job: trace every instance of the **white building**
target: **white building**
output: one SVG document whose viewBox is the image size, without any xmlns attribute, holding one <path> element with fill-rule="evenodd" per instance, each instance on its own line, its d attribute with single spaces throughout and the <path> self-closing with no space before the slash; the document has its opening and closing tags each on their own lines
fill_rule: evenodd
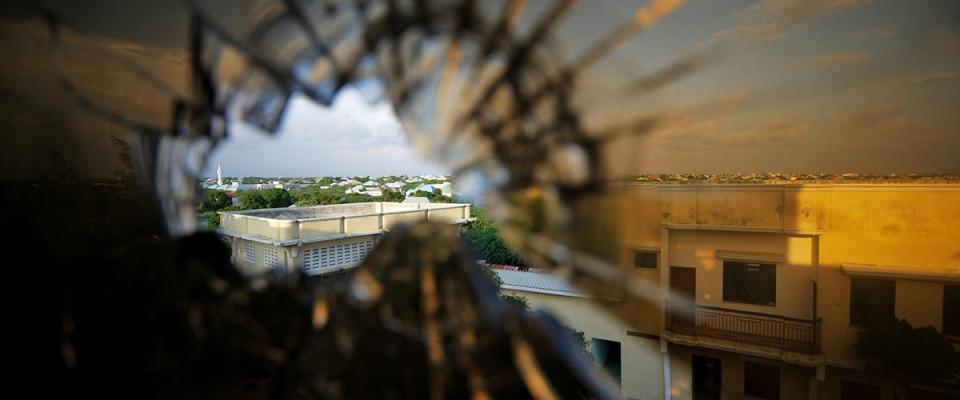
<svg viewBox="0 0 960 400">
<path fill-rule="evenodd" d="M 461 224 L 471 220 L 469 204 L 405 204 L 386 202 L 359 203 L 302 207 L 219 212 L 221 219 L 221 228 L 219 232 L 230 240 L 232 252 L 231 259 L 245 274 L 255 275 L 274 270 L 289 272 L 298 270 L 311 275 L 318 275 L 352 268 L 359 264 L 384 232 L 399 224 L 428 220 L 453 224 Z"/>
</svg>

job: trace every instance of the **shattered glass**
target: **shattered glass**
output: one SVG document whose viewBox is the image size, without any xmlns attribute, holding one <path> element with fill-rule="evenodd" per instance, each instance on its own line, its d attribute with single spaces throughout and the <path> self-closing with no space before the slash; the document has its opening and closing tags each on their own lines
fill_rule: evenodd
<svg viewBox="0 0 960 400">
<path fill-rule="evenodd" d="M 334 1 L 280 0 L 237 3 L 187 2 L 189 49 L 188 91 L 168 87 L 163 77 L 128 64 L 128 70 L 158 89 L 156 96 L 170 99 L 167 109 L 140 119 L 120 105 L 103 105 L 70 82 L 69 32 L 75 29 L 49 13 L 54 61 L 60 67 L 61 86 L 85 108 L 135 131 L 134 154 L 173 236 L 186 236 L 195 230 L 196 183 L 208 154 L 239 120 L 272 134 L 278 130 L 291 97 L 296 93 L 328 106 L 346 85 L 355 85 L 371 99 L 391 102 L 415 150 L 453 172 L 455 183 L 501 223 L 503 239 L 537 266 L 554 270 L 594 297 L 617 301 L 596 301 L 629 324 L 632 318 L 619 312 L 630 302 L 658 297 L 657 286 L 646 286 L 619 268 L 621 219 L 615 179 L 629 174 L 639 151 L 632 140 L 656 128 L 658 112 L 650 108 L 636 113 L 637 99 L 698 69 L 708 57 L 694 54 L 653 73 L 633 76 L 609 74 L 622 61 L 616 51 L 621 43 L 666 18 L 684 3 L 680 0 L 651 0 L 601 31 L 582 32 L 571 21 L 583 17 L 586 2 L 571 1 Z M 436 226 L 424 225 L 388 234 L 344 289 L 320 294 L 313 303 L 314 326 L 322 333 L 317 349 L 329 340 L 332 347 L 312 355 L 341 359 L 345 366 L 364 368 L 355 351 L 379 350 L 412 364 L 411 371 L 397 371 L 380 392 L 327 371 L 349 387 L 326 385 L 333 396 L 475 397 L 526 395 L 536 398 L 556 398 L 556 387 L 571 379 L 590 396 L 608 398 L 616 396 L 588 363 L 573 355 L 572 342 L 560 340 L 556 322 L 545 316 L 519 315 L 496 304 L 496 295 L 449 235 L 430 231 Z M 408 387 L 402 373 L 425 374 L 426 386 Z M 377 336 L 377 346 L 365 348 L 355 341 Z M 427 353 L 403 356 L 420 345 Z"/>
</svg>

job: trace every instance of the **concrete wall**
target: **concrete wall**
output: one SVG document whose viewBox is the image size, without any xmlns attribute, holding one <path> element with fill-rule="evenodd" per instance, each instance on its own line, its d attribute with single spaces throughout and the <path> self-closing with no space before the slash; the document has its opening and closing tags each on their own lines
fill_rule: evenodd
<svg viewBox="0 0 960 400">
<path fill-rule="evenodd" d="M 794 318 L 811 319 L 813 312 L 813 271 L 809 263 L 811 251 L 809 238 L 789 238 L 779 234 L 715 231 L 686 231 L 679 230 L 670 232 L 668 265 L 672 266 L 697 268 L 696 285 L 696 300 L 697 304 L 730 309 L 781 315 Z M 723 301 L 723 260 L 718 257 L 718 251 L 733 253 L 766 253 L 778 255 L 797 264 L 772 261 L 777 265 L 776 306 L 757 305 Z"/>
<path fill-rule="evenodd" d="M 923 186 L 871 186 L 858 187 L 835 187 L 830 191 L 829 227 L 820 238 L 820 297 L 818 313 L 823 317 L 823 349 L 829 360 L 845 365 L 859 365 L 852 349 L 859 329 L 849 325 L 850 286 L 851 276 L 842 270 L 842 264 L 866 264 L 903 267 L 921 274 L 925 271 L 952 271 L 955 276 L 960 274 L 960 188 L 955 185 Z M 942 306 L 943 282 L 908 279 L 897 279 L 895 299 L 895 315 L 918 327 L 929 325 L 937 329 L 942 328 Z"/>
<path fill-rule="evenodd" d="M 522 291 L 513 291 L 505 290 L 504 293 L 515 294 L 526 297 L 531 307 L 548 311 L 564 324 L 572 328 L 584 332 L 589 348 L 590 341 L 595 338 L 619 342 L 621 347 L 622 392 L 625 397 L 631 399 L 663 399 L 663 381 L 662 358 L 659 340 L 629 335 L 631 328 L 593 303 L 587 298 L 555 295 Z"/>
<path fill-rule="evenodd" d="M 327 240 L 318 242 L 306 243 L 299 247 L 295 257 L 292 258 L 291 267 L 295 270 L 302 270 L 304 261 L 303 255 L 306 250 L 316 249 L 326 247 L 344 244 L 354 243 L 372 239 L 375 245 L 382 234 L 376 233 L 375 234 L 365 235 L 343 238 Z M 292 249 L 297 246 L 289 246 L 288 249 Z"/>
<path fill-rule="evenodd" d="M 699 355 L 719 359 L 721 366 L 721 399 L 749 399 L 753 398 L 744 395 L 744 363 L 748 361 L 776 365 L 780 368 L 780 400 L 808 400 L 808 393 L 811 380 L 814 376 L 814 369 L 743 356 L 733 353 L 701 348 L 693 348 L 675 345 L 669 345 L 669 352 L 671 371 L 671 398 L 675 400 L 693 400 L 692 356 Z M 826 397 L 832 399 L 839 397 Z"/>
<path fill-rule="evenodd" d="M 232 240 L 232 256 L 235 264 L 243 275 L 254 276 L 264 274 L 270 270 L 265 266 L 264 255 L 266 249 L 270 248 L 275 249 L 280 269 L 284 267 L 284 248 L 268 244 L 236 238 Z M 251 263 L 244 260 L 243 253 L 243 244 L 252 245 L 256 253 L 255 262 Z M 287 262 L 289 266 L 291 261 L 288 256 Z"/>
</svg>

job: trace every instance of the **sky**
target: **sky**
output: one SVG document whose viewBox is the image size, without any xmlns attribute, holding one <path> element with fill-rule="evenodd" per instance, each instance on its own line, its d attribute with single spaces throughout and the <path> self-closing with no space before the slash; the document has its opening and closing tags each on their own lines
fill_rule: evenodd
<svg viewBox="0 0 960 400">
<path fill-rule="evenodd" d="M 236 123 L 232 135 L 218 146 L 212 154 L 205 172 L 205 176 L 214 176 L 219 164 L 225 176 L 306 177 L 317 176 L 381 176 L 405 174 L 417 175 L 445 173 L 444 167 L 426 160 L 410 148 L 403 130 L 389 103 L 365 98 L 356 87 L 348 87 L 339 95 L 331 107 L 323 107 L 300 95 L 293 98 L 278 132 L 272 137 L 249 125 Z"/>
<path fill-rule="evenodd" d="M 960 18 L 960 2 L 952 0 L 658 0 L 662 4 L 686 3 L 649 29 L 625 41 L 580 76 L 576 105 L 592 123 L 602 124 L 645 115 L 656 116 L 657 128 L 643 136 L 610 144 L 609 158 L 624 161 L 626 173 L 703 172 L 956 172 L 960 166 Z M 411 149 L 389 103 L 369 101 L 356 90 L 348 87 L 328 109 L 296 96 L 274 137 L 232 121 L 233 135 L 216 149 L 201 175 L 211 176 L 220 163 L 226 175 L 293 176 L 418 174 L 447 172 L 446 167 L 427 161 Z M 36 13 L 28 12 L 30 2 L 17 0 L 0 6 L 0 48 L 11 60 L 0 65 L 0 111 L 9 116 L 0 126 L 21 150 L 1 160 L 6 177 L 54 151 L 69 153 L 83 174 L 104 175 L 115 169 L 109 137 L 124 134 L 120 129 L 83 113 L 57 86 L 45 51 L 49 41 Z M 162 74 L 172 87 L 187 90 L 184 22 L 166 2 L 102 0 L 78 6 L 76 2 L 51 0 L 52 7 L 73 20 L 84 33 L 71 39 L 76 56 L 68 58 L 71 76 L 96 98 L 145 120 L 164 121 L 165 98 L 101 55 L 119 55 Z M 584 1 L 563 20 L 556 34 L 554 50 L 562 60 L 573 60 L 647 1 Z M 652 76 L 687 57 L 703 61 L 693 73 L 624 102 L 608 93 L 632 80 Z M 527 33 L 551 2 L 528 2 L 517 27 L 520 35 Z"/>
<path fill-rule="evenodd" d="M 766 0 L 758 1 L 690 1 L 649 30 L 625 42 L 603 63 L 586 74 L 609 86 L 656 71 L 685 56 L 713 55 L 712 61 L 697 72 L 649 96 L 629 110 L 653 110 L 665 116 L 659 128 L 639 142 L 628 142 L 629 173 L 694 172 L 943 172 L 960 170 L 960 119 L 954 109 L 960 107 L 960 3 L 954 1 L 830 0 Z M 288 154 L 282 161 L 267 159 L 246 165 L 274 174 L 372 174 L 440 172 L 442 167 L 427 164 L 404 144 L 402 132 L 385 103 L 371 106 L 348 90 L 330 113 L 312 112 L 312 117 L 293 115 L 301 110 L 310 115 L 304 103 L 297 103 L 275 146 L 263 147 L 265 154 Z M 570 60 L 605 33 L 607 28 L 643 2 L 594 2 L 571 13 L 557 34 Z M 547 2 L 532 2 L 521 18 L 521 31 L 543 11 Z M 251 155 L 228 144 L 216 155 L 225 163 Z M 237 138 L 238 146 L 249 146 L 246 137 Z M 321 160 L 310 154 L 327 154 Z"/>
</svg>

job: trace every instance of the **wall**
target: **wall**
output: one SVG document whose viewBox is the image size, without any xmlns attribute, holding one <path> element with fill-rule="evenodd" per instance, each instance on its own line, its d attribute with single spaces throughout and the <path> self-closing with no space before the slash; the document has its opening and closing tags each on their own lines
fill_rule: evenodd
<svg viewBox="0 0 960 400">
<path fill-rule="evenodd" d="M 672 266 L 697 268 L 696 285 L 697 304 L 747 311 L 782 315 L 794 318 L 809 319 L 813 316 L 813 302 L 812 293 L 813 271 L 809 263 L 811 251 L 809 238 L 789 238 L 781 234 L 716 231 L 693 231 L 671 230 L 669 240 L 669 257 L 668 264 Z M 766 253 L 782 255 L 785 259 L 797 264 L 777 263 L 776 307 L 723 301 L 723 261 L 717 257 L 717 250 L 723 251 L 753 253 Z"/>
<path fill-rule="evenodd" d="M 842 270 L 842 264 L 860 264 L 905 267 L 915 271 L 951 271 L 955 275 L 960 274 L 960 188 L 956 185 L 934 185 L 926 186 L 908 185 L 886 186 L 869 185 L 857 186 L 834 187 L 830 193 L 829 228 L 821 237 L 820 257 L 821 267 L 819 312 L 823 319 L 823 347 L 829 361 L 839 365 L 857 366 L 858 362 L 853 350 L 859 328 L 849 326 L 850 283 L 851 277 Z M 906 319 L 916 327 L 930 325 L 939 330 L 942 325 L 942 282 L 898 279 L 896 284 L 895 315 Z"/>
<path fill-rule="evenodd" d="M 615 341 L 621 343 L 622 390 L 625 397 L 632 399 L 662 399 L 663 378 L 662 363 L 659 340 L 628 335 L 631 329 L 616 318 L 594 305 L 586 298 L 555 295 L 522 291 L 505 290 L 503 294 L 514 294 L 526 297 L 531 307 L 548 311 L 564 324 L 571 328 L 584 332 L 588 345 L 593 338 Z"/>
<path fill-rule="evenodd" d="M 326 247 L 343 244 L 353 243 L 373 239 L 375 245 L 381 235 L 379 232 L 374 234 L 327 240 L 303 244 L 297 251 L 297 255 L 290 264 L 292 269 L 297 270 L 302 270 L 303 266 L 303 255 L 306 250 L 321 248 Z M 288 248 L 295 248 L 295 246 L 291 246 Z"/>
<path fill-rule="evenodd" d="M 673 400 L 689 400 L 693 398 L 692 356 L 696 354 L 719 359 L 721 366 L 721 399 L 748 399 L 752 398 L 744 395 L 744 365 L 745 361 L 764 363 L 776 365 L 780 367 L 780 400 L 807 400 L 810 381 L 814 373 L 814 369 L 743 356 L 733 353 L 701 348 L 693 348 L 670 344 L 669 349 L 669 354 L 671 366 L 671 396 Z M 837 397 L 823 397 L 827 399 L 832 399 Z"/>
</svg>

